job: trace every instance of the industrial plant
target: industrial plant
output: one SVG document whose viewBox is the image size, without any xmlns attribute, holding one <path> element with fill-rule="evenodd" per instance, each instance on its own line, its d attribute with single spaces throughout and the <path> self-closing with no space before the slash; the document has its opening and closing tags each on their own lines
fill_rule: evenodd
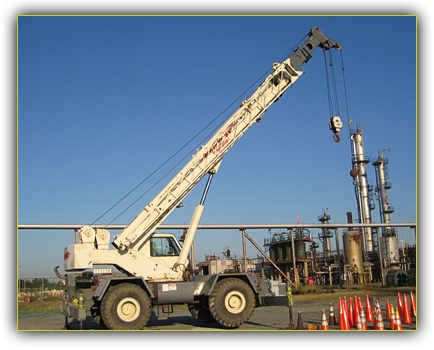
<svg viewBox="0 0 434 350">
<path fill-rule="evenodd" d="M 268 256 L 259 255 L 252 259 L 231 256 L 229 247 L 222 253 L 223 257 L 212 255 L 205 256 L 205 260 L 196 265 L 198 274 L 211 274 L 237 272 L 249 272 L 274 280 L 282 280 L 281 271 L 295 284 L 314 285 L 328 285 L 361 284 L 379 282 L 391 287 L 416 286 L 416 246 L 398 239 L 398 233 L 391 223 L 391 214 L 395 211 L 388 197 L 388 191 L 393 187 L 389 179 L 387 149 L 380 151 L 378 158 L 371 160 L 365 151 L 363 137 L 363 128 L 356 125 L 350 127 L 351 153 L 352 168 L 350 174 L 354 188 L 357 207 L 357 219 L 353 220 L 353 213 L 347 212 L 348 227 L 342 228 L 341 237 L 337 228 L 331 228 L 331 215 L 326 208 L 318 218 L 319 223 L 323 225 L 319 233 L 314 232 L 314 228 L 307 227 L 301 228 L 296 225 L 291 229 L 275 232 L 270 229 L 268 238 L 264 238 L 263 247 Z M 374 197 L 378 202 L 378 207 L 381 223 L 376 227 L 371 218 L 371 212 L 376 209 Z M 368 166 L 371 162 L 375 171 L 375 188 L 368 176 Z M 339 240 L 343 243 L 343 247 L 339 247 Z M 332 250 L 332 243 L 337 247 Z"/>
</svg>

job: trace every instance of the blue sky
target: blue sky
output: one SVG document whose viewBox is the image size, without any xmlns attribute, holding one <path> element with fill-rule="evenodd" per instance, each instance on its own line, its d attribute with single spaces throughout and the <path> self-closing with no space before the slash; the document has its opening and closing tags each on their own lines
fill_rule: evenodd
<svg viewBox="0 0 434 350">
<path fill-rule="evenodd" d="M 395 211 L 391 216 L 391 222 L 416 222 L 416 18 L 379 16 L 259 17 L 18 17 L 18 223 L 23 224 L 90 224 L 145 178 L 228 106 L 301 39 L 314 26 L 319 26 L 324 33 L 342 44 L 350 120 L 363 127 L 365 150 L 373 159 L 381 150 L 389 148 L 389 176 L 392 186 L 388 194 Z M 310 61 L 302 67 L 305 73 L 264 116 L 261 123 L 254 125 L 226 155 L 210 189 L 201 224 L 275 224 L 298 223 L 318 223 L 318 217 L 327 207 L 333 223 L 345 223 L 348 210 L 357 218 L 357 210 L 351 176 L 351 155 L 348 126 L 341 131 L 341 143 L 335 143 L 328 128 L 329 116 L 323 53 L 317 49 Z M 63 266 L 63 248 L 74 241 L 74 231 L 20 231 L 18 238 L 18 261 L 21 276 L 53 275 L 52 268 L 57 265 Z M 241 237 L 238 231 L 199 231 L 195 240 L 196 262 L 209 253 L 219 255 L 228 245 L 233 254 L 242 255 Z M 185 207 L 172 213 L 163 223 L 172 224 L 188 224 L 205 185 L 203 180 L 184 201 Z M 111 212 L 96 223 L 107 224 L 180 160 L 181 156 L 160 171 Z M 127 225 L 175 174 L 171 174 L 114 222 Z M 346 125 L 347 119 L 339 52 L 333 51 L 338 86 L 341 117 Z M 416 241 L 411 229 L 398 229 L 400 239 L 412 244 Z M 268 232 L 257 230 L 247 233 L 261 245 Z M 368 163 L 368 179 L 375 185 L 374 167 Z M 380 222 L 377 201 L 372 221 Z M 250 245 L 247 255 L 254 257 L 258 253 Z M 197 138 L 187 149 L 192 149 L 202 140 Z M 33 262 L 35 251 L 39 252 L 38 263 Z M 316 238 L 320 230 L 313 230 Z"/>
</svg>

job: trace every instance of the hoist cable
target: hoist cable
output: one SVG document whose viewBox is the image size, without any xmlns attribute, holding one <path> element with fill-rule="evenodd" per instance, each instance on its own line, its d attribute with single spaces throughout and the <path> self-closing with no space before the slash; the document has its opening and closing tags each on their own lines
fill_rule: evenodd
<svg viewBox="0 0 434 350">
<path fill-rule="evenodd" d="M 325 68 L 326 76 L 327 92 L 328 98 L 329 108 L 330 120 L 333 116 L 333 109 L 331 97 L 330 86 L 330 81 L 329 77 L 327 59 L 326 52 L 327 51 L 323 50 L 324 56 Z"/>
<path fill-rule="evenodd" d="M 331 71 L 332 83 L 333 95 L 335 111 L 334 111 L 336 116 L 340 116 L 339 105 L 338 101 L 338 97 L 336 85 L 336 80 L 335 76 L 333 59 L 331 50 L 329 50 L 330 64 L 331 69 L 329 70 Z"/>
</svg>

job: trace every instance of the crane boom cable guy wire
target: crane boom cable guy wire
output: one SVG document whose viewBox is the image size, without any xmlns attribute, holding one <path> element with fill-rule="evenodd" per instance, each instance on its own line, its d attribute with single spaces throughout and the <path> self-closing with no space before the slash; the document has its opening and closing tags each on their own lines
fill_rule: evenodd
<svg viewBox="0 0 434 350">
<path fill-rule="evenodd" d="M 240 99 L 247 94 L 249 90 L 256 86 L 259 81 L 264 78 L 265 75 L 269 74 L 271 69 L 269 69 L 264 73 L 252 84 L 238 97 L 230 104 L 218 115 L 204 127 L 177 151 L 164 162 L 143 180 L 119 200 L 95 220 L 93 222 L 91 225 L 93 225 L 117 206 L 125 199 L 136 190 L 145 182 L 164 166 L 201 134 L 212 124 L 218 119 L 232 106 Z M 123 211 L 112 220 L 106 225 L 109 225 L 133 205 L 159 183 L 183 161 L 201 144 L 198 145 L 194 148 L 183 158 L 173 167 L 138 198 L 130 205 Z M 306 38 L 308 34 L 306 34 L 302 39 L 281 57 L 280 61 L 287 57 L 292 50 L 293 53 L 297 49 L 299 44 Z M 212 131 L 201 143 L 213 134 L 224 122 L 222 122 L 219 126 Z"/>
<path fill-rule="evenodd" d="M 347 92 L 345 74 L 345 69 L 343 57 L 342 48 L 340 51 L 342 67 L 343 82 L 344 86 L 344 91 L 345 101 L 346 107 L 347 119 L 348 125 L 350 122 L 348 102 Z"/>
<path fill-rule="evenodd" d="M 131 190 L 94 221 L 91 225 L 93 225 L 99 220 L 107 214 L 138 188 L 179 153 L 186 147 L 196 138 L 201 134 L 212 124 L 224 114 L 230 107 L 250 90 L 254 86 L 258 83 L 258 81 L 264 77 L 271 70 L 269 69 L 259 78 L 236 99 L 229 105 L 218 115 L 204 127 L 194 136 L 163 163 L 149 175 Z M 125 210 L 109 223 L 110 224 L 112 222 L 128 209 L 147 193 L 165 177 L 189 155 L 192 151 L 198 147 L 197 146 L 191 151 L 178 163 L 167 173 L 155 183 L 143 194 L 135 201 Z M 213 130 L 215 132 L 217 128 Z M 219 127 L 222 125 L 220 123 Z"/>
</svg>

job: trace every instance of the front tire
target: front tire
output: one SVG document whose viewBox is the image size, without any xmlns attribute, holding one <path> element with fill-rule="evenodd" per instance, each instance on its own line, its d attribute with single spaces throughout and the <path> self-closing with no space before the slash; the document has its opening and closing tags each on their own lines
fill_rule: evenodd
<svg viewBox="0 0 434 350">
<path fill-rule="evenodd" d="M 105 296 L 101 304 L 101 315 L 107 328 L 113 330 L 141 330 L 146 325 L 150 318 L 152 310 L 151 300 L 145 291 L 140 286 L 128 283 L 124 283 L 114 287 L 111 287 Z"/>
<path fill-rule="evenodd" d="M 253 313 L 255 306 L 255 297 L 253 291 L 247 283 L 237 278 L 227 278 L 218 282 L 212 292 L 209 298 L 209 310 L 216 321 L 225 327 L 230 328 L 234 328 L 238 327 L 249 319 Z"/>
</svg>

